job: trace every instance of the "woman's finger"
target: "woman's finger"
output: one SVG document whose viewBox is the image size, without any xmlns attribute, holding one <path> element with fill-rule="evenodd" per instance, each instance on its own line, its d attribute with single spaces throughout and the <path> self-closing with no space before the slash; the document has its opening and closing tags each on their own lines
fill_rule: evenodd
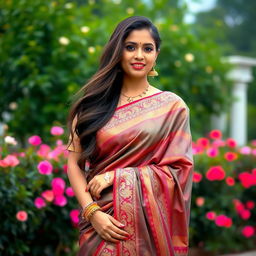
<svg viewBox="0 0 256 256">
<path fill-rule="evenodd" d="M 125 225 L 121 222 L 120 222 L 112 216 L 110 215 L 108 215 L 108 216 L 110 220 L 115 226 L 123 228 Z"/>
<path fill-rule="evenodd" d="M 120 229 L 114 225 L 113 225 L 111 229 L 111 231 L 112 231 L 119 235 L 125 236 L 127 236 L 125 237 L 130 236 L 129 233 L 124 230 Z"/>
<path fill-rule="evenodd" d="M 108 241 L 116 243 L 121 241 L 117 239 L 116 239 L 111 236 L 112 235 L 108 233 L 104 236 L 108 238 L 107 239 Z"/>
<path fill-rule="evenodd" d="M 87 185 L 87 191 L 89 191 L 93 183 L 93 178 Z"/>
<path fill-rule="evenodd" d="M 95 193 L 96 197 L 100 197 L 100 194 L 102 190 L 102 187 L 100 185 L 98 189 L 97 188 Z"/>
<path fill-rule="evenodd" d="M 110 230 L 108 231 L 112 238 L 115 239 L 124 240 L 128 238 L 128 236 L 124 234 L 122 235 L 117 232 L 113 231 L 114 230 Z"/>
<path fill-rule="evenodd" d="M 91 192 L 94 191 L 95 187 L 97 184 L 92 183 L 90 187 L 90 190 Z"/>
<path fill-rule="evenodd" d="M 92 186 L 91 190 L 91 194 L 95 196 L 96 196 L 96 192 L 100 186 L 101 185 L 96 184 Z"/>
</svg>

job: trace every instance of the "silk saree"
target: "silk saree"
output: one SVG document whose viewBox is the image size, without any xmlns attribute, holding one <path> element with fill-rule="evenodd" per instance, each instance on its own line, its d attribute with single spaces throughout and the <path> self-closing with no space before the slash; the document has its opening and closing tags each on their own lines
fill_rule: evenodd
<svg viewBox="0 0 256 256">
<path fill-rule="evenodd" d="M 131 235 L 130 239 L 114 243 L 102 239 L 94 229 L 90 223 L 82 219 L 80 214 L 79 229 L 80 233 L 79 240 L 79 256 L 105 256 L 109 255 L 152 256 L 187 256 L 189 245 L 189 227 L 193 169 L 192 142 L 189 119 L 189 109 L 184 101 L 177 94 L 167 91 L 162 91 L 116 108 L 115 113 L 104 127 L 99 130 L 96 137 L 99 152 L 93 165 L 85 167 L 85 177 L 88 183 L 96 175 L 115 170 L 113 185 L 103 190 L 99 199 L 93 198 L 105 213 L 109 214 L 125 225 L 123 229 Z M 71 144 L 68 150 L 78 151 L 82 149 L 76 149 Z"/>
</svg>

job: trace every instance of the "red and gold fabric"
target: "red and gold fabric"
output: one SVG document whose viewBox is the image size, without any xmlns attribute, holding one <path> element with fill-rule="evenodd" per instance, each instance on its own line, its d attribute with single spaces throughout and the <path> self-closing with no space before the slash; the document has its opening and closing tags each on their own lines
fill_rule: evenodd
<svg viewBox="0 0 256 256">
<path fill-rule="evenodd" d="M 189 119 L 189 109 L 180 96 L 168 91 L 163 91 L 132 102 L 117 108 L 114 114 L 107 124 L 97 132 L 97 142 L 99 149 L 98 156 L 86 174 L 87 183 L 96 175 L 109 171 L 115 171 L 114 181 L 113 185 L 102 191 L 100 199 L 94 198 L 103 211 L 113 216 L 119 221 L 126 225 L 125 230 L 132 235 L 130 239 L 117 244 L 103 240 L 92 227 L 90 223 L 80 218 L 79 226 L 80 230 L 80 245 L 79 256 L 102 256 L 113 255 L 150 256 L 154 255 L 165 256 L 187 256 L 189 244 L 189 226 L 193 168 L 192 142 Z M 68 150 L 74 150 L 71 144 Z"/>
</svg>

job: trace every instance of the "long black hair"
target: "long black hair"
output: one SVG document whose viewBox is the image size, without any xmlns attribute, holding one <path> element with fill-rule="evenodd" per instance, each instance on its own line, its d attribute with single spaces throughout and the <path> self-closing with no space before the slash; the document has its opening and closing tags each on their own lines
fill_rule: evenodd
<svg viewBox="0 0 256 256">
<path fill-rule="evenodd" d="M 113 115 L 118 103 L 122 87 L 123 73 L 120 63 L 124 46 L 124 42 L 132 30 L 148 29 L 155 43 L 157 52 L 160 48 L 161 40 L 157 29 L 149 19 L 143 16 L 132 16 L 123 20 L 118 24 L 105 47 L 101 56 L 98 70 L 91 78 L 77 93 L 77 95 L 81 95 L 73 104 L 70 109 L 67 119 L 67 124 L 71 137 L 71 143 L 74 137 L 74 131 L 79 138 L 82 150 L 83 151 L 78 162 L 79 167 L 83 169 L 86 160 L 92 163 L 96 158 L 97 147 L 96 138 L 97 131 L 103 127 L 110 119 Z M 76 116 L 77 118 L 77 123 L 73 123 Z M 73 129 L 73 124 L 75 128 Z"/>
</svg>

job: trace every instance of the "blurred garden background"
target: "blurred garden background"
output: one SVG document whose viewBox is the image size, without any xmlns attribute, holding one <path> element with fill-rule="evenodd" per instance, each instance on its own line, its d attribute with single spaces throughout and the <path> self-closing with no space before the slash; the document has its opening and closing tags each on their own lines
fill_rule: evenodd
<svg viewBox="0 0 256 256">
<path fill-rule="evenodd" d="M 75 255 L 77 250 L 78 228 L 78 205 L 66 175 L 67 167 L 66 162 L 68 153 L 65 149 L 67 137 L 66 117 L 74 95 L 97 70 L 99 57 L 114 28 L 122 19 L 134 15 L 142 15 L 150 18 L 159 30 L 163 42 L 156 66 L 159 76 L 155 78 L 150 78 L 150 83 L 160 89 L 174 92 L 183 98 L 189 107 L 195 165 L 193 192 L 191 207 L 190 238 L 190 247 L 196 250 L 196 255 L 216 255 L 256 250 L 256 99 L 256 27 L 254 26 L 256 2 L 252 0 L 194 0 L 83 0 L 70 1 L 60 0 L 0 0 L 0 193 L 1 200 L 0 219 L 0 255 Z M 211 1 L 211 8 L 191 14 L 191 6 L 205 5 Z"/>
</svg>

